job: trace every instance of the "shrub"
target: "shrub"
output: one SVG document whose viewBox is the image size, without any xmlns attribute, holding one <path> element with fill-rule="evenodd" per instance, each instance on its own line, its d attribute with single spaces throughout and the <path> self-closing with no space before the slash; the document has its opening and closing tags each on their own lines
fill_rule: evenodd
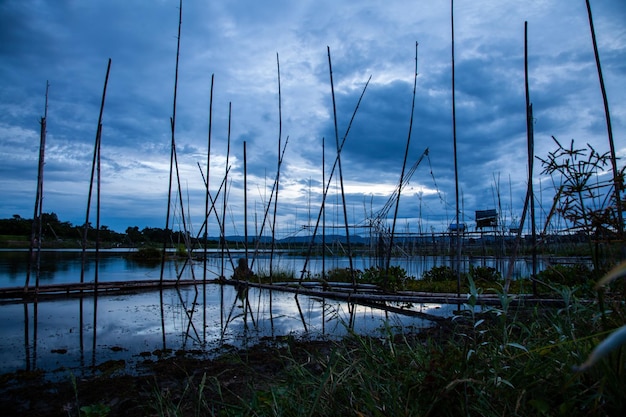
<svg viewBox="0 0 626 417">
<path fill-rule="evenodd" d="M 375 266 L 372 266 L 364 271 L 360 281 L 376 284 L 387 290 L 396 291 L 405 290 L 408 282 L 410 278 L 407 274 L 406 270 L 398 266 L 390 266 L 388 270 L 383 269 Z"/>
<path fill-rule="evenodd" d="M 469 274 L 475 282 L 480 283 L 478 282 L 487 283 L 492 283 L 500 281 L 502 277 L 500 272 L 499 272 L 494 268 L 486 266 L 479 266 L 475 267 L 471 264 Z"/>
<path fill-rule="evenodd" d="M 553 265 L 537 274 L 537 279 L 548 284 L 558 284 L 570 286 L 577 286 L 593 284 L 596 278 L 594 272 L 585 265 L 583 264 L 573 264 L 571 265 Z"/>
<path fill-rule="evenodd" d="M 327 271 L 326 277 L 328 281 L 341 282 L 352 282 L 352 276 L 350 268 L 335 268 Z M 354 275 L 357 282 L 361 280 L 362 276 L 362 272 L 359 270 L 354 270 Z"/>
<path fill-rule="evenodd" d="M 422 279 L 429 282 L 456 281 L 456 273 L 451 267 L 447 266 L 436 266 L 427 271 L 423 273 Z"/>
</svg>

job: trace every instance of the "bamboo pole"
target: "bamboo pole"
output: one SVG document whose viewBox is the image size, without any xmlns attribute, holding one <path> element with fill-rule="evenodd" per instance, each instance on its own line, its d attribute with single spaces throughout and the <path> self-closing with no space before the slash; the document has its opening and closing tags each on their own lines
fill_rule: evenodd
<svg viewBox="0 0 626 417">
<path fill-rule="evenodd" d="M 171 124 L 172 149 L 173 153 L 178 192 L 177 191 L 181 214 L 181 219 L 183 227 L 183 235 L 187 256 L 187 260 L 190 265 L 190 269 L 192 277 L 195 281 L 195 275 L 192 263 L 192 248 L 188 231 L 181 186 L 179 166 L 177 156 L 175 136 L 176 110 L 178 75 L 179 62 L 182 19 L 182 0 L 180 0 L 179 7 L 179 20 L 177 44 L 176 69 L 175 85 L 173 111 L 172 117 L 170 118 Z M 181 270 L 178 279 L 180 280 L 183 271 Z"/>
<path fill-rule="evenodd" d="M 206 298 L 207 268 L 208 246 L 208 228 L 209 206 L 210 165 L 211 155 L 211 144 L 212 122 L 213 91 L 214 83 L 214 74 L 212 74 L 211 79 L 210 90 L 209 113 L 207 148 L 207 171 L 205 185 L 206 190 L 205 199 L 204 227 L 203 264 L 203 324 L 204 322 L 203 331 L 203 340 L 206 340 L 207 319 L 206 314 L 207 305 Z"/>
<path fill-rule="evenodd" d="M 228 125 L 227 140 L 227 147 L 225 168 L 223 200 L 222 213 L 220 246 L 221 250 L 221 270 L 220 274 L 222 279 L 226 278 L 225 277 L 224 272 L 224 268 L 225 258 L 224 260 L 226 239 L 225 236 L 225 222 L 227 202 L 227 195 L 229 164 L 230 149 L 231 131 L 232 105 L 229 101 Z"/>
<path fill-rule="evenodd" d="M 325 209 L 322 202 L 322 210 L 321 208 L 322 216 L 322 280 L 325 281 L 326 277 L 326 230 L 326 216 Z M 323 136 L 322 141 L 322 187 L 326 183 L 325 178 L 325 139 Z"/>
<path fill-rule="evenodd" d="M 617 167 L 617 160 L 616 156 L 612 130 L 610 113 L 607 95 L 604 83 L 603 76 L 598 49 L 596 39 L 591 8 L 589 0 L 586 0 L 587 9 L 591 35 L 601 91 L 603 99 L 608 138 L 610 148 L 611 162 L 613 173 L 614 193 L 615 197 L 618 222 L 618 236 L 621 241 L 624 237 L 624 220 L 622 210 L 621 192 L 623 188 L 622 180 Z"/>
<path fill-rule="evenodd" d="M 86 250 L 90 212 L 94 178 L 96 166 L 99 161 L 101 135 L 103 112 L 105 103 L 106 93 L 111 64 L 111 60 L 109 57 L 107 68 L 104 85 L 101 102 L 97 129 L 94 149 L 88 197 L 85 222 L 83 227 L 82 246 L 81 269 L 80 282 L 83 284 L 84 280 L 86 257 Z M 96 238 L 96 249 L 98 249 L 98 243 L 97 245 L 98 235 Z M 97 265 L 96 263 L 96 279 L 97 277 Z M 99 212 L 99 207 L 97 207 L 97 211 Z M 99 206 L 99 198 L 97 203 Z"/>
<path fill-rule="evenodd" d="M 243 155 L 244 185 L 244 235 L 245 243 L 244 242 L 246 266 L 248 264 L 248 223 L 247 200 L 247 161 L 246 144 L 246 140 L 243 143 Z"/>
<path fill-rule="evenodd" d="M 455 66 L 454 21 L 454 0 L 451 0 L 451 59 L 452 81 L 452 113 L 453 135 L 454 170 L 455 186 L 455 201 L 456 223 L 456 241 L 455 262 L 455 266 L 457 278 L 457 296 L 460 297 L 461 283 L 460 265 L 461 253 L 460 225 L 459 195 L 458 172 L 457 147 L 456 122 L 455 86 Z"/>
<path fill-rule="evenodd" d="M 533 177 L 534 155 L 534 143 L 533 114 L 532 105 L 530 101 L 528 73 L 528 22 L 526 21 L 524 25 L 524 60 L 525 82 L 525 91 L 527 126 L 528 165 L 528 192 L 530 209 L 532 249 L 532 272 L 533 294 L 537 296 L 537 287 L 534 279 L 537 273 L 537 256 L 536 233 L 536 223 L 534 197 Z"/>
<path fill-rule="evenodd" d="M 339 152 L 335 157 L 334 163 L 332 167 L 322 196 L 322 200 L 313 233 L 310 240 L 300 280 L 301 282 L 304 277 L 315 239 L 323 213 L 325 214 L 325 203 L 332 180 L 336 168 L 338 163 L 338 157 L 344 145 L 361 102 L 367 88 L 371 79 L 371 74 L 365 85 L 353 112 L 352 116 L 342 140 Z"/>
<path fill-rule="evenodd" d="M 170 165 L 167 208 L 165 231 L 166 234 L 169 229 L 172 184 L 173 180 L 173 172 L 175 153 L 175 128 L 176 114 L 177 96 L 178 76 L 181 32 L 182 20 L 182 0 L 179 0 L 179 16 L 177 42 L 174 89 L 172 117 L 170 118 L 171 132 L 171 142 Z M 163 281 L 164 270 L 167 244 L 167 238 L 164 239 L 161 262 L 160 281 Z"/>
<path fill-rule="evenodd" d="M 277 212 L 277 206 L 279 189 L 280 167 L 282 161 L 281 154 L 282 124 L 282 104 L 280 72 L 279 53 L 276 54 L 277 66 L 278 94 L 279 126 L 278 138 L 277 169 L 275 186 L 276 192 L 274 200 L 274 204 L 273 217 L 271 231 L 271 245 L 269 269 L 270 281 L 272 280 L 273 272 L 273 259 L 275 247 L 275 232 Z"/>
<path fill-rule="evenodd" d="M 412 103 L 408 135 L 406 145 L 402 168 L 396 199 L 389 246 L 387 253 L 386 271 L 385 278 L 385 284 L 388 278 L 388 273 L 390 266 L 396 224 L 399 208 L 401 191 L 404 180 L 406 166 L 410 145 L 412 130 L 414 115 L 416 90 L 418 58 L 418 44 L 416 41 L 415 46 L 415 64 L 414 79 Z"/>
<path fill-rule="evenodd" d="M 36 282 L 36 287 L 35 291 L 37 292 L 39 287 L 40 263 L 41 243 L 42 233 L 43 181 L 45 154 L 45 148 L 47 121 L 49 84 L 47 80 L 46 86 L 44 114 L 40 122 L 40 141 L 38 167 L 38 172 L 35 202 L 33 220 L 31 227 L 31 234 L 28 259 L 28 266 L 24 289 L 24 292 L 28 292 L 28 288 L 30 283 L 30 276 L 32 268 L 32 261 L 34 249 L 35 239 L 37 240 Z"/>
<path fill-rule="evenodd" d="M 334 129 L 335 133 L 337 156 L 337 162 L 339 173 L 340 186 L 344 219 L 345 230 L 350 272 L 353 284 L 356 285 L 356 278 L 354 272 L 351 246 L 346 204 L 345 193 L 341 161 L 341 153 L 342 145 L 339 140 L 337 121 L 336 102 L 335 97 L 330 49 L 328 45 L 327 49 L 328 55 L 329 71 L 333 109 Z"/>
<path fill-rule="evenodd" d="M 277 174 L 273 183 L 269 199 L 265 207 L 263 219 L 261 223 L 261 228 L 257 235 L 257 239 L 255 243 L 255 249 L 253 258 L 250 267 L 251 270 L 255 262 L 256 258 L 258 254 L 260 242 L 267 220 L 274 196 L 278 186 L 279 173 L 281 168 L 289 138 L 287 137 L 281 153 L 280 152 Z"/>
</svg>

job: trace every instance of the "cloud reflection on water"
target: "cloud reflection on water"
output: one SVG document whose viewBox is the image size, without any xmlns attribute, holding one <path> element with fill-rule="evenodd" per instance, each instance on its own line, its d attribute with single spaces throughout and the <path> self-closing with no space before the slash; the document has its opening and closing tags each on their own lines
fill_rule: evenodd
<svg viewBox="0 0 626 417">
<path fill-rule="evenodd" d="M 249 288 L 246 300 L 238 298 L 236 289 L 229 285 L 207 284 L 205 294 L 200 283 L 197 291 L 192 287 L 127 295 L 102 295 L 97 298 L 97 309 L 94 317 L 94 298 L 69 299 L 0 305 L 0 360 L 0 372 L 4 373 L 24 369 L 40 368 L 47 370 L 68 369 L 76 373 L 89 372 L 84 366 L 97 365 L 109 360 L 125 360 L 128 368 L 147 359 L 157 359 L 153 352 L 168 349 L 175 351 L 181 349 L 203 351 L 205 356 L 209 356 L 217 349 L 226 345 L 244 348 L 264 337 L 290 336 L 301 337 L 341 337 L 353 329 L 356 333 L 377 336 L 385 335 L 390 325 L 395 329 L 420 329 L 430 325 L 430 321 L 343 302 L 276 291 Z M 434 305 L 416 305 L 411 308 L 417 311 L 435 311 L 439 315 L 446 315 L 452 312 Z M 83 325 L 81 330 L 81 304 Z"/>
</svg>

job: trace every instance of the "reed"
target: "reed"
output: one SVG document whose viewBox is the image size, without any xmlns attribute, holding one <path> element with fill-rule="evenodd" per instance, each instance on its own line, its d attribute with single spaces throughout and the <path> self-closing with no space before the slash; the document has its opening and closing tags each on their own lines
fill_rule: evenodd
<svg viewBox="0 0 626 417">
<path fill-rule="evenodd" d="M 626 265 L 621 265 L 597 284 L 607 286 L 605 320 L 599 320 L 600 306 L 579 298 L 574 287 L 552 284 L 563 300 L 562 308 L 531 307 L 513 308 L 509 294 L 499 290 L 501 305 L 479 309 L 477 294 L 491 290 L 468 277 L 467 303 L 452 320 L 418 333 L 401 330 L 390 322 L 377 337 L 360 336 L 350 331 L 341 341 L 303 341 L 288 337 L 277 337 L 262 346 L 240 351 L 231 350 L 208 363 L 178 354 L 177 360 L 159 364 L 154 375 L 126 390 L 140 393 L 133 396 L 133 401 L 119 403 L 119 395 L 102 394 L 86 385 L 87 381 L 74 379 L 68 400 L 68 415 L 96 415 L 110 408 L 110 415 L 125 415 L 132 411 L 139 415 L 180 416 L 214 416 L 297 415 L 310 416 L 361 415 L 428 416 L 577 415 L 596 416 L 619 415 L 626 405 L 626 358 L 622 342 L 626 309 L 617 280 L 626 276 Z M 453 286 L 456 270 L 449 273 Z M 111 384 L 108 378 L 101 383 Z"/>
</svg>

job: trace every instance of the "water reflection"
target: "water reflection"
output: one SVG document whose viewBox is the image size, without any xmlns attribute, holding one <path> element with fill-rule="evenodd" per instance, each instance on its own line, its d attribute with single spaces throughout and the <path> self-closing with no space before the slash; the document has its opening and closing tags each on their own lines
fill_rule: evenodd
<svg viewBox="0 0 626 417">
<path fill-rule="evenodd" d="M 34 369 L 61 370 L 56 375 L 65 375 L 68 369 L 77 375 L 92 373 L 97 365 L 112 360 L 123 361 L 129 371 L 144 361 L 158 359 L 162 353 L 171 354 L 177 350 L 196 351 L 202 356 L 210 356 L 223 346 L 247 347 L 262 338 L 291 335 L 313 337 L 341 337 L 352 331 L 381 337 L 392 329 L 399 331 L 420 329 L 433 324 L 428 315 L 449 316 L 458 305 L 416 304 L 408 307 L 387 303 L 386 307 L 359 305 L 352 303 L 251 287 L 211 284 L 198 280 L 198 285 L 165 290 L 116 295 L 96 292 L 95 296 L 47 301 L 0 303 L 0 373 Z M 137 281 L 159 279 L 160 264 L 137 263 L 119 252 L 103 252 L 97 264 L 92 253 L 88 253 L 85 273 L 85 282 Z M 44 251 L 41 256 L 41 283 L 79 283 L 81 268 L 81 252 Z M 26 272 L 28 252 L 0 251 L 0 287 L 22 286 Z M 410 259 L 396 258 L 393 263 L 406 269 L 409 275 L 417 277 L 434 266 L 451 265 L 452 259 L 448 257 L 415 257 Z M 201 264 L 187 265 L 169 260 L 166 264 L 165 277 L 191 279 Z M 275 270 L 301 272 L 305 258 L 278 254 L 273 261 Z M 308 262 L 309 274 L 320 273 L 323 264 L 327 268 L 346 268 L 349 264 L 347 257 L 323 260 L 319 258 Z M 501 271 L 508 266 L 508 259 L 464 257 L 463 263 L 465 270 L 471 266 L 491 266 Z M 222 259 L 216 254 L 207 259 L 207 277 L 211 279 L 221 276 Z M 514 276 L 528 275 L 530 262 L 521 258 L 516 263 Z M 354 267 L 366 270 L 373 263 L 367 258 L 354 258 Z M 255 265 L 255 272 L 263 271 L 269 266 L 269 257 L 259 257 Z M 543 269 L 551 260 L 545 258 L 540 265 Z M 230 277 L 232 270 L 226 269 L 223 274 Z"/>
<path fill-rule="evenodd" d="M 360 333 L 381 336 L 387 332 L 390 325 L 402 329 L 419 329 L 433 324 L 427 320 L 344 302 L 253 288 L 238 288 L 228 285 L 211 284 L 209 285 L 127 295 L 101 295 L 97 297 L 0 305 L 1 318 L 0 325 L 0 372 L 5 373 L 23 369 L 29 370 L 38 368 L 65 374 L 68 369 L 77 375 L 92 373 L 95 366 L 111 360 L 124 360 L 129 371 L 145 360 L 156 360 L 161 352 L 184 350 L 202 352 L 201 356 L 210 356 L 223 346 L 246 347 L 262 338 L 290 335 L 312 337 L 340 337 L 352 330 Z M 433 311 L 437 314 L 450 314 L 450 310 L 434 305 L 416 305 L 413 310 Z"/>
<path fill-rule="evenodd" d="M 98 266 L 98 282 L 149 280 L 160 279 L 160 263 L 138 262 L 130 258 L 128 251 L 101 251 Z M 41 254 L 41 284 L 75 283 L 80 282 L 81 268 L 81 251 L 43 250 Z M 28 251 L 0 250 L 0 287 L 23 286 L 28 264 Z M 449 256 L 413 256 L 392 259 L 392 264 L 404 268 L 408 275 L 418 279 L 427 271 L 436 266 L 453 266 L 454 259 Z M 165 263 L 164 277 L 168 279 L 191 279 L 195 276 L 198 280 L 205 275 L 201 273 L 204 262 L 195 262 L 189 266 L 186 261 L 169 261 Z M 299 278 L 305 263 L 305 258 L 284 253 L 276 253 L 273 260 L 273 270 L 285 273 L 292 273 Z M 509 257 L 476 257 L 464 256 L 461 260 L 461 270 L 467 272 L 471 266 L 488 266 L 500 271 L 504 277 L 508 268 Z M 335 268 L 349 268 L 349 261 L 347 257 L 336 257 L 332 258 L 312 258 L 307 263 L 307 275 L 321 274 L 323 266 L 327 270 Z M 209 253 L 206 264 L 206 279 L 215 279 L 222 275 L 220 253 Z M 532 261 L 526 258 L 519 258 L 514 261 L 513 278 L 528 276 L 532 273 Z M 95 274 L 95 254 L 88 251 L 85 266 L 85 282 L 93 282 Z M 261 254 L 254 262 L 254 273 L 269 272 L 270 256 Z M 353 258 L 353 264 L 356 269 L 364 270 L 376 264 L 376 259 L 363 256 Z M 542 270 L 552 263 L 564 263 L 564 259 L 547 258 L 539 258 L 538 271 Z M 224 276 L 232 276 L 232 263 L 225 262 Z"/>
</svg>

